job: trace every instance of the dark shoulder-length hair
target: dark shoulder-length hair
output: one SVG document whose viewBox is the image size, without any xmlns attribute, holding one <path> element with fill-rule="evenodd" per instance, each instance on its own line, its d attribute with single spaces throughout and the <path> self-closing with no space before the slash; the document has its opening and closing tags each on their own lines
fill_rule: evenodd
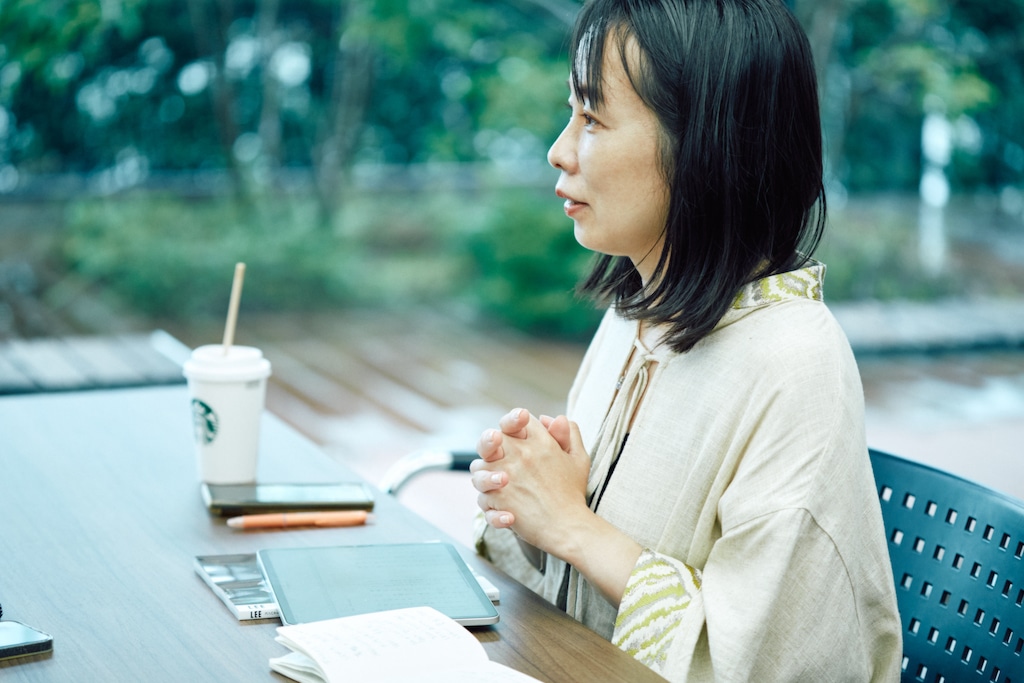
<svg viewBox="0 0 1024 683">
<path fill-rule="evenodd" d="M 825 199 L 822 178 L 822 140 L 814 62 L 805 33 L 781 0 L 591 0 L 580 10 L 574 31 L 571 54 L 572 82 L 577 92 L 588 92 L 590 107 L 602 106 L 602 68 L 605 55 L 621 59 L 636 93 L 656 115 L 662 128 L 662 167 L 670 192 L 665 245 L 651 282 L 644 287 L 629 258 L 601 255 L 579 289 L 586 294 L 614 304 L 623 316 L 669 325 L 667 343 L 683 353 L 712 331 L 746 282 L 805 266 L 822 236 L 825 222 Z M 627 49 L 633 40 L 637 49 Z"/>
</svg>

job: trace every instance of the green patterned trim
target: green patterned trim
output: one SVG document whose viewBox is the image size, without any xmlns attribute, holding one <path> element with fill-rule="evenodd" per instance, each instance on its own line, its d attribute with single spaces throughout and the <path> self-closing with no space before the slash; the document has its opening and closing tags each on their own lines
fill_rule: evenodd
<svg viewBox="0 0 1024 683">
<path fill-rule="evenodd" d="M 701 580 L 699 571 L 685 564 L 657 554 L 646 549 L 641 555 L 630 577 L 619 608 L 612 639 L 615 645 L 657 672 L 665 662 L 666 653 L 678 628 L 680 613 L 689 607 L 693 598 L 700 590 Z"/>
<path fill-rule="evenodd" d="M 732 304 L 733 310 L 760 306 L 770 303 L 775 303 L 790 299 L 804 298 L 819 301 L 823 300 L 822 290 L 825 271 L 825 265 L 817 262 L 804 268 L 763 278 L 744 286 L 737 295 Z"/>
</svg>

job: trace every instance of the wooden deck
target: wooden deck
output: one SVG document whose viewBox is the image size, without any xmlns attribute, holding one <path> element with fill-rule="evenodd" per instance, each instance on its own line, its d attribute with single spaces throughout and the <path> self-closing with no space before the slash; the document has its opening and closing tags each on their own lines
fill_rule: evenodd
<svg viewBox="0 0 1024 683">
<path fill-rule="evenodd" d="M 468 323 L 441 313 L 422 310 L 397 314 L 347 310 L 314 314 L 242 316 L 235 343 L 260 347 L 274 367 L 266 398 L 268 408 L 372 482 L 379 482 L 389 467 L 406 454 L 426 448 L 473 450 L 480 434 L 510 408 L 520 406 L 542 415 L 563 412 L 564 400 L 585 348 L 580 344 L 547 342 L 503 329 Z M 942 468 L 1019 497 L 1024 497 L 1019 445 L 1024 425 L 1024 354 L 1010 350 L 980 354 L 868 357 L 859 363 L 866 393 L 868 444 Z M 476 498 L 463 473 L 429 473 L 418 478 L 401 493 L 403 502 L 459 540 L 468 543 Z M 56 370 L 55 349 L 100 363 L 106 354 L 96 350 L 96 340 L 71 335 L 26 343 L 22 340 L 0 341 L 0 384 L 5 377 L 4 353 L 30 354 L 53 385 L 46 389 L 71 388 Z M 221 341 L 222 320 L 180 328 L 163 326 L 187 348 Z M 139 346 L 147 336 L 122 329 L 102 338 Z M 140 381 L 135 375 L 122 373 L 122 385 Z M 159 381 L 182 381 L 174 367 L 173 378 L 164 373 Z"/>
<path fill-rule="evenodd" d="M 521 405 L 537 414 L 559 414 L 584 349 L 583 345 L 540 341 L 513 331 L 468 324 L 427 310 L 382 315 L 378 312 L 344 311 L 291 315 L 243 315 L 234 342 L 261 348 L 273 367 L 267 395 L 267 408 L 375 484 L 399 458 L 421 449 L 474 450 L 478 436 L 508 410 Z M 221 320 L 185 326 L 164 325 L 170 337 L 123 329 L 104 336 L 69 334 L 41 338 L 0 341 L 0 394 L 181 382 L 180 369 L 160 354 L 175 355 L 180 363 L 190 347 L 220 342 L 223 331 Z M 411 482 L 401 493 L 405 503 L 460 540 L 468 543 L 476 496 L 463 473 L 428 473 Z"/>
<path fill-rule="evenodd" d="M 473 329 L 425 312 L 393 317 L 347 313 L 290 319 L 278 317 L 253 321 L 254 331 L 239 335 L 239 342 L 259 346 L 274 365 L 274 374 L 267 405 L 306 434 L 352 462 L 422 447 L 473 448 L 482 428 L 493 425 L 504 411 L 520 405 L 539 413 L 562 412 L 565 397 L 584 349 L 580 346 L 540 343 L 512 332 Z"/>
<path fill-rule="evenodd" d="M 586 347 L 579 344 L 545 342 L 513 331 L 467 324 L 434 312 L 420 311 L 385 316 L 371 312 L 343 311 L 291 316 L 246 316 L 241 322 L 235 343 L 258 346 L 272 363 L 272 373 L 266 407 L 372 482 L 379 482 L 387 469 L 402 456 L 423 448 L 474 450 L 479 435 L 509 409 L 522 406 L 539 415 L 564 413 L 565 398 Z M 426 473 L 409 484 L 400 495 L 404 503 L 458 539 L 469 544 L 476 495 L 462 473 Z M 222 331 L 218 326 L 170 331 L 189 346 L 219 342 Z"/>
</svg>

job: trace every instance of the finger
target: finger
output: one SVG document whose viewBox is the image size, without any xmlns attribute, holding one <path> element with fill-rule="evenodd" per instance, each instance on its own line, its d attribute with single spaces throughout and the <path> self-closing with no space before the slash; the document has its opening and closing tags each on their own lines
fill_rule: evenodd
<svg viewBox="0 0 1024 683">
<path fill-rule="evenodd" d="M 569 452 L 572 446 L 572 437 L 570 423 L 566 416 L 562 415 L 552 419 L 546 426 L 550 435 L 555 439 L 563 451 Z"/>
<path fill-rule="evenodd" d="M 585 473 L 589 472 L 591 462 L 586 450 L 578 424 L 574 422 L 568 422 L 569 432 L 569 446 L 567 452 L 579 468 L 581 473 Z"/>
<path fill-rule="evenodd" d="M 526 428 L 531 416 L 528 410 L 520 408 L 516 408 L 504 416 L 499 421 L 499 427 L 502 433 L 506 435 L 524 439 L 527 435 Z"/>
<path fill-rule="evenodd" d="M 507 528 L 512 526 L 515 520 L 513 514 L 507 511 L 491 510 L 487 510 L 484 515 L 487 522 L 494 528 Z"/>
<path fill-rule="evenodd" d="M 481 493 L 487 493 L 503 487 L 508 483 L 508 475 L 504 472 L 492 472 L 484 470 L 474 473 L 471 477 L 471 483 L 476 490 Z"/>
<path fill-rule="evenodd" d="M 570 421 L 566 418 L 566 423 L 568 427 L 568 440 L 569 448 L 566 450 L 577 450 L 585 453 L 585 447 L 581 431 L 578 423 Z"/>
<path fill-rule="evenodd" d="M 487 462 L 493 462 L 501 459 L 505 456 L 501 446 L 502 434 L 499 430 L 493 429 L 488 429 L 483 432 L 477 446 L 477 452 L 481 459 Z"/>
</svg>

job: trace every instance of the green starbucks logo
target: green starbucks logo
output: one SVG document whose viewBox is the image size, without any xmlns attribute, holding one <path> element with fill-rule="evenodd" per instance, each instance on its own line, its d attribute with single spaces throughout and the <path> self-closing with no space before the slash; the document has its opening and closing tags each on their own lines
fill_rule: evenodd
<svg viewBox="0 0 1024 683">
<path fill-rule="evenodd" d="M 191 403 L 193 416 L 194 432 L 197 443 L 204 444 L 210 444 L 215 440 L 218 430 L 218 417 L 215 411 L 206 403 L 198 399 L 192 399 Z"/>
</svg>

